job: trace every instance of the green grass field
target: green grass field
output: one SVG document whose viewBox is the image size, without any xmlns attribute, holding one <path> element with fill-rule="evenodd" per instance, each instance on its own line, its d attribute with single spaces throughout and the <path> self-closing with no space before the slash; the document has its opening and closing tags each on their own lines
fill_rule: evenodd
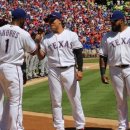
<svg viewBox="0 0 130 130">
<path fill-rule="evenodd" d="M 107 85 L 102 84 L 100 80 L 100 77 L 99 70 L 85 70 L 84 73 L 84 77 L 82 81 L 80 81 L 81 95 L 82 103 L 85 115 L 85 116 L 89 117 L 106 118 L 113 119 L 117 119 L 116 104 L 114 93 L 112 88 L 111 84 Z M 24 88 L 23 101 L 23 110 L 36 112 L 43 113 L 51 113 L 51 107 L 49 90 L 47 81 L 41 83 L 27 87 Z M 65 92 L 64 91 L 63 98 L 63 111 L 64 115 L 71 115 L 71 108 Z M 130 107 L 130 102 L 129 104 L 129 109 Z"/>
<path fill-rule="evenodd" d="M 84 58 L 83 61 L 85 63 L 97 63 L 99 59 L 97 58 Z"/>
</svg>

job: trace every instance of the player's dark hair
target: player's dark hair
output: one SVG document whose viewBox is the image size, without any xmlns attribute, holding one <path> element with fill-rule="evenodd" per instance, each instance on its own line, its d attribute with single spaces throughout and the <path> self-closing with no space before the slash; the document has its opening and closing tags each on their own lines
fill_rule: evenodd
<svg viewBox="0 0 130 130">
<path fill-rule="evenodd" d="M 62 26 L 64 29 L 65 25 L 65 23 L 62 19 L 61 21 Z"/>
<path fill-rule="evenodd" d="M 0 19 L 0 27 L 4 26 L 4 25 L 8 24 L 8 21 L 4 20 L 5 19 Z"/>
<path fill-rule="evenodd" d="M 36 34 L 37 33 L 33 32 L 31 34 L 32 39 L 34 40 L 36 36 Z"/>
<path fill-rule="evenodd" d="M 38 34 L 42 34 L 44 32 L 43 28 L 38 28 Z"/>
</svg>

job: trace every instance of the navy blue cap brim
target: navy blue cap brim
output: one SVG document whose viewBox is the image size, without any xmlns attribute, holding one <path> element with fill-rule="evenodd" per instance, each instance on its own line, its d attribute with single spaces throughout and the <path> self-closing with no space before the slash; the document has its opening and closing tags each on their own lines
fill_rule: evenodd
<svg viewBox="0 0 130 130">
<path fill-rule="evenodd" d="M 50 15 L 49 19 L 62 19 L 58 17 L 53 15 Z"/>
<path fill-rule="evenodd" d="M 12 16 L 13 19 L 19 19 L 23 18 L 24 19 L 28 18 L 28 16 L 20 17 L 16 17 Z"/>
<path fill-rule="evenodd" d="M 48 15 L 44 20 L 46 23 L 50 22 L 51 20 L 51 22 L 57 19 L 61 20 L 60 19 L 60 18 L 57 17 L 52 15 Z"/>
<path fill-rule="evenodd" d="M 125 19 L 123 18 L 117 18 L 119 19 L 115 18 L 111 18 L 110 21 L 114 21 L 122 19 Z"/>
</svg>

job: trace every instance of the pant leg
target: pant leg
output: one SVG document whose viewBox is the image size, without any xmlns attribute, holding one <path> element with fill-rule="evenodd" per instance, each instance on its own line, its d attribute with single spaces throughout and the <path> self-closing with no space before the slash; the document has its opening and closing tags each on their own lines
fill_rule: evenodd
<svg viewBox="0 0 130 130">
<path fill-rule="evenodd" d="M 76 79 L 75 74 L 76 70 L 75 72 L 75 67 L 71 67 L 68 69 L 63 70 L 62 74 L 61 72 L 62 77 L 61 81 L 62 81 L 64 88 L 67 93 L 69 99 L 72 107 L 72 111 L 73 117 L 75 121 L 75 125 L 77 129 L 79 129 L 84 128 L 85 124 L 85 119 L 82 106 L 81 102 L 80 91 L 79 83 Z"/>
<path fill-rule="evenodd" d="M 26 52 L 25 55 L 26 68 L 26 73 L 28 76 L 29 71 L 28 73 L 29 66 L 30 57 L 29 59 L 30 55 L 30 54 Z"/>
<path fill-rule="evenodd" d="M 2 87 L 2 83 L 0 82 L 0 125 L 1 127 L 1 122 L 3 113 L 3 109 L 4 99 L 4 92 Z M 2 78 L 1 77 L 3 75 L 0 75 L 0 81 L 1 81 Z"/>
<path fill-rule="evenodd" d="M 127 96 L 127 91 L 125 81 L 125 77 L 123 76 L 122 69 L 117 67 L 110 67 L 110 73 L 111 79 L 113 86 L 116 98 L 117 104 L 118 118 L 119 122 L 119 126 L 122 127 L 128 127 L 128 111 Z"/>
<path fill-rule="evenodd" d="M 46 57 L 44 58 L 45 62 L 45 75 L 48 75 L 48 58 Z"/>
<path fill-rule="evenodd" d="M 40 75 L 42 76 L 46 76 L 48 73 L 48 68 L 47 57 L 46 55 L 44 59 L 40 61 L 40 71 L 41 69 Z"/>
<path fill-rule="evenodd" d="M 34 58 L 32 71 L 33 71 L 33 77 L 36 78 L 38 77 L 38 73 L 39 69 L 38 71 L 39 60 L 37 55 L 34 55 L 33 58 Z"/>
<path fill-rule="evenodd" d="M 39 67 L 40 71 L 40 76 L 45 76 L 45 59 L 41 59 L 43 60 L 40 60 L 40 69 Z"/>
<path fill-rule="evenodd" d="M 56 129 L 57 130 L 64 130 L 64 121 L 62 113 L 62 108 L 61 104 L 62 98 L 62 87 L 60 81 L 60 76 L 58 71 L 51 68 L 52 69 L 49 69 L 48 79 L 49 83 L 50 93 L 51 97 L 52 109 L 53 114 L 54 126 Z"/>
<path fill-rule="evenodd" d="M 22 130 L 24 129 L 22 123 L 23 118 L 22 111 L 22 101 L 23 85 L 23 81 L 21 68 L 22 67 L 13 65 L 12 65 L 7 64 L 3 65 L 3 71 L 2 73 L 4 78 L 3 83 L 4 84 L 3 88 L 7 96 L 7 99 L 4 106 L 3 117 L 2 115 L 1 129 L 4 130 Z"/>
<path fill-rule="evenodd" d="M 31 79 L 32 78 L 33 66 L 33 62 L 34 60 L 32 55 L 30 53 L 28 57 L 28 58 L 26 62 L 27 62 L 27 66 L 28 70 L 27 75 L 27 79 Z"/>
</svg>

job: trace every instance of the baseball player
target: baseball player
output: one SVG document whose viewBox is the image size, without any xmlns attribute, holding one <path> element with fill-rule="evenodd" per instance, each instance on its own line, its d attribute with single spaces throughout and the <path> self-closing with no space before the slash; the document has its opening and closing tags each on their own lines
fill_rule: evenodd
<svg viewBox="0 0 130 130">
<path fill-rule="evenodd" d="M 29 33 L 22 29 L 23 26 L 25 21 L 26 16 L 26 12 L 22 9 L 18 8 L 12 11 L 12 23 L 1 27 L 0 30 L 0 89 L 2 88 L 7 98 L 4 107 L 1 121 L 0 122 L 0 129 L 3 130 L 24 130 L 22 123 L 22 102 L 23 84 L 23 75 L 21 69 L 21 65 L 23 64 L 24 58 L 24 51 L 30 52 L 32 55 L 36 52 L 37 48 Z"/>
<path fill-rule="evenodd" d="M 4 96 L 4 92 L 2 87 L 0 87 L 0 123 L 1 121 L 3 112 L 3 108 Z M 8 21 L 4 20 L 5 19 L 0 19 L 0 27 L 4 26 L 4 25 L 8 24 Z"/>
<path fill-rule="evenodd" d="M 130 27 L 128 27 L 125 23 L 125 17 L 123 13 L 121 11 L 117 10 L 113 12 L 113 13 L 110 20 L 111 20 L 111 24 L 112 30 L 104 35 L 101 46 L 99 51 L 100 57 L 100 65 L 101 79 L 103 83 L 109 83 L 107 76 L 105 76 L 105 72 L 107 64 L 108 63 L 109 65 L 110 75 L 114 90 L 116 97 L 117 104 L 117 108 L 119 119 L 119 123 L 118 130 L 127 130 L 128 128 L 128 113 L 127 98 L 127 94 L 130 95 Z"/>
<path fill-rule="evenodd" d="M 83 75 L 82 74 L 82 67 L 83 63 L 82 56 L 82 45 L 78 38 L 77 34 L 69 30 L 65 29 L 62 21 L 62 17 L 60 13 L 56 12 L 54 12 L 48 16 L 46 20 L 46 22 L 48 22 L 51 27 L 52 31 L 53 32 L 45 36 L 41 44 L 41 58 L 45 56 L 46 55 L 48 59 L 48 75 L 49 85 L 51 97 L 53 115 L 54 123 L 54 127 L 58 130 L 65 130 L 64 125 L 64 121 L 62 111 L 61 100 L 62 102 L 62 92 L 64 88 L 66 92 L 72 107 L 72 111 L 73 117 L 75 121 L 75 125 L 77 130 L 84 130 L 85 120 L 80 97 L 80 89 L 78 80 L 81 80 Z M 77 72 L 76 69 L 75 64 L 75 54 L 76 56 L 76 60 L 78 68 Z M 40 58 L 40 53 L 39 56 Z"/>
</svg>

